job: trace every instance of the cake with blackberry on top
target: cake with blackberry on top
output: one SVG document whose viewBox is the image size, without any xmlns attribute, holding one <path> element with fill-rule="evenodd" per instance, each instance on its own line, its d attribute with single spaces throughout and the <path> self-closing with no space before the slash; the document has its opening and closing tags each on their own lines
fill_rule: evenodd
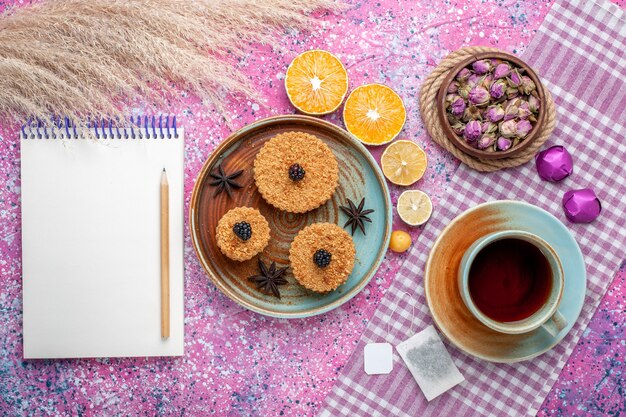
<svg viewBox="0 0 626 417">
<path fill-rule="evenodd" d="M 294 276 L 300 284 L 310 290 L 320 293 L 324 293 L 334 290 L 346 281 L 354 266 L 355 256 L 355 247 L 351 236 L 343 229 L 335 224 L 327 223 L 315 223 L 301 230 L 294 239 L 291 245 L 289 259 Z"/>
<path fill-rule="evenodd" d="M 216 230 L 216 241 L 218 246 L 223 254 L 232 260 L 241 261 L 249 260 L 264 250 L 268 243 L 270 238 L 270 230 L 268 222 L 258 210 L 248 207 L 237 207 L 227 212 L 219 221 Z"/>
<path fill-rule="evenodd" d="M 265 143 L 257 155 L 254 162 L 254 179 L 260 193 L 269 204 L 281 210 L 294 213 L 303 213 L 317 208 L 331 198 L 338 184 L 338 166 L 335 156 L 327 145 L 316 136 L 302 132 L 292 132 L 280 133 Z"/>
</svg>

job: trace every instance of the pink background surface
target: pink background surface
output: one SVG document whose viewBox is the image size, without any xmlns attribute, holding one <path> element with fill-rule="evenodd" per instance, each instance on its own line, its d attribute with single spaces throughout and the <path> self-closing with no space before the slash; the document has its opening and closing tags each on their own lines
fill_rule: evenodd
<svg viewBox="0 0 626 417">
<path fill-rule="evenodd" d="M 187 230 L 185 234 L 185 356 L 181 358 L 22 361 L 22 350 L 19 139 L 16 125 L 0 125 L 0 164 L 2 175 L 0 194 L 0 247 L 1 257 L 0 330 L 0 411 L 9 415 L 188 415 L 313 416 L 351 354 L 360 335 L 406 256 L 389 253 L 375 278 L 357 297 L 337 310 L 317 317 L 291 321 L 268 318 L 249 312 L 226 298 L 211 284 L 195 256 Z M 486 45 L 521 54 L 549 9 L 551 1 L 403 1 L 360 2 L 341 15 L 321 14 L 310 32 L 284 31 L 276 51 L 266 46 L 250 45 L 244 58 L 237 63 L 266 99 L 257 103 L 242 97 L 225 97 L 227 111 L 223 116 L 184 91 L 179 93 L 183 102 L 173 110 L 185 130 L 185 198 L 186 210 L 197 172 L 216 145 L 233 131 L 253 121 L 268 116 L 294 112 L 285 95 L 283 79 L 288 63 L 301 51 L 317 48 L 333 51 L 347 66 L 351 88 L 374 81 L 392 86 L 403 98 L 407 109 L 407 122 L 399 138 L 414 140 L 426 150 L 430 163 L 424 178 L 410 188 L 422 189 L 432 196 L 436 212 L 443 190 L 459 164 L 428 138 L 419 114 L 417 99 L 421 82 L 440 60 L 451 51 L 465 45 Z M 622 268 L 538 415 L 615 415 L 626 412 L 624 379 L 626 290 L 626 274 Z M 419 243 L 420 228 L 406 228 L 395 219 L 395 227 L 409 231 L 415 240 L 411 251 L 429 250 Z M 136 115 L 160 112 L 148 103 L 135 110 Z M 343 127 L 340 110 L 325 118 Z M 393 203 L 403 189 L 390 185 Z"/>
</svg>

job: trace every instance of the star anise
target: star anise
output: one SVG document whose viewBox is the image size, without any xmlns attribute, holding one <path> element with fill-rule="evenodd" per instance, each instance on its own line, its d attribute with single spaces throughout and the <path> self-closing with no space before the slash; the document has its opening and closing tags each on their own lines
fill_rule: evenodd
<svg viewBox="0 0 626 417">
<path fill-rule="evenodd" d="M 251 276 L 247 279 L 257 284 L 257 288 L 266 292 L 271 292 L 272 294 L 280 299 L 280 294 L 278 286 L 287 284 L 288 282 L 283 276 L 288 267 L 276 268 L 276 263 L 272 262 L 269 268 L 259 258 L 258 262 L 261 274 Z"/>
<path fill-rule="evenodd" d="M 340 208 L 348 217 L 348 221 L 344 225 L 344 227 L 351 225 L 351 233 L 353 236 L 358 226 L 358 228 L 362 231 L 364 235 L 366 234 L 364 226 L 364 222 L 372 222 L 370 218 L 366 216 L 375 211 L 372 209 L 363 210 L 364 206 L 365 198 L 363 198 L 360 203 L 357 207 L 351 199 L 347 199 L 348 205 L 346 206 L 340 206 Z"/>
<path fill-rule="evenodd" d="M 223 169 L 221 163 L 217 169 L 210 173 L 210 176 L 214 178 L 209 184 L 212 186 L 216 186 L 217 188 L 213 196 L 216 196 L 225 190 L 230 198 L 232 198 L 232 189 L 236 188 L 240 188 L 243 186 L 238 183 L 234 180 L 238 177 L 243 173 L 243 169 L 230 174 L 226 174 Z"/>
</svg>

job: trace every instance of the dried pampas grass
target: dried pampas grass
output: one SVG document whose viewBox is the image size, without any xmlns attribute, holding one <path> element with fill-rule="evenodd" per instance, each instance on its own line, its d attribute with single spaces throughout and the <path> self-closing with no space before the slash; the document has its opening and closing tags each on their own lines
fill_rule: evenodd
<svg viewBox="0 0 626 417">
<path fill-rule="evenodd" d="M 21 121 L 34 117 L 45 119 L 53 115 L 67 115 L 74 120 L 100 116 L 123 118 L 129 105 L 138 98 L 154 102 L 166 111 L 174 87 L 190 90 L 220 109 L 226 93 L 255 97 L 257 93 L 238 70 L 236 64 L 247 42 L 274 43 L 276 32 L 286 27 L 308 28 L 316 21 L 308 16 L 314 10 L 343 8 L 332 0 L 199 0 L 191 1 L 169 0 L 49 0 L 37 4 L 8 11 L 0 16 L 0 118 Z"/>
</svg>

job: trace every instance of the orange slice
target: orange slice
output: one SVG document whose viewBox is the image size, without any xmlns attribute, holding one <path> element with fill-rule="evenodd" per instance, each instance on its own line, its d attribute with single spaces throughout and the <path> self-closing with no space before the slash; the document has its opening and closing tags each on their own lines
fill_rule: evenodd
<svg viewBox="0 0 626 417">
<path fill-rule="evenodd" d="M 343 114 L 344 122 L 346 129 L 366 145 L 380 145 L 388 143 L 398 135 L 404 125 L 406 117 L 406 111 L 401 97 L 389 87 L 379 84 L 371 84 L 361 86 L 353 90 L 346 101 Z"/>
<path fill-rule="evenodd" d="M 322 115 L 335 111 L 342 103 L 348 89 L 348 78 L 347 73 L 343 65 L 335 55 L 323 50 L 311 50 L 298 55 L 289 65 L 285 78 L 285 86 L 288 97 L 293 106 L 302 112 L 311 115 Z"/>
</svg>

